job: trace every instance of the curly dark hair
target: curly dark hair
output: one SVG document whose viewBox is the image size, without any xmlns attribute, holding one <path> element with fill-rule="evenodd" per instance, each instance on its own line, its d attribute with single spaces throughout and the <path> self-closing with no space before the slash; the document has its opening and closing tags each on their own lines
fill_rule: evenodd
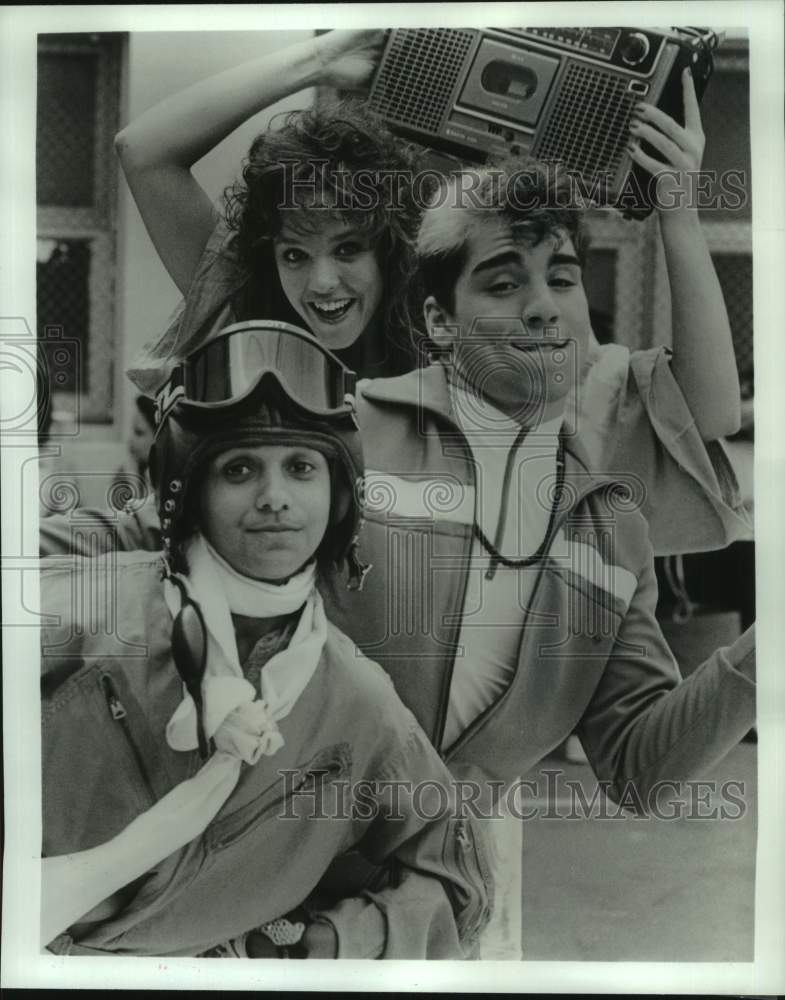
<svg viewBox="0 0 785 1000">
<path fill-rule="evenodd" d="M 561 165 L 528 158 L 510 158 L 480 167 L 470 167 L 445 178 L 439 190 L 432 195 L 431 203 L 424 213 L 417 241 L 419 271 L 416 278 L 419 297 L 432 294 L 443 307 L 453 310 L 455 285 L 465 263 L 468 233 L 472 220 L 494 214 L 505 220 L 519 237 L 534 246 L 547 236 L 565 234 L 572 241 L 581 264 L 585 262 L 589 239 L 584 220 L 586 205 L 580 200 L 573 178 Z M 462 185 L 462 177 L 470 183 Z"/>
<path fill-rule="evenodd" d="M 237 233 L 238 250 L 249 275 L 263 275 L 273 263 L 271 243 L 282 227 L 287 209 L 300 209 L 299 225 L 306 229 L 316 223 L 317 212 L 309 212 L 298 193 L 309 189 L 335 207 L 342 217 L 369 237 L 384 275 L 383 312 L 387 336 L 409 328 L 408 287 L 415 269 L 413 249 L 420 215 L 410 191 L 416 160 L 414 150 L 392 135 L 377 116 L 357 102 L 332 102 L 274 117 L 266 131 L 257 136 L 243 165 L 242 178 L 225 190 L 225 212 L 228 226 Z"/>
</svg>

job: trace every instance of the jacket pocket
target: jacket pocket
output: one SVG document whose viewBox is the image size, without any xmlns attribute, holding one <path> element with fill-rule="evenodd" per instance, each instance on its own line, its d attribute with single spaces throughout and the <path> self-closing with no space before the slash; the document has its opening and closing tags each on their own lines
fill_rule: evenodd
<svg viewBox="0 0 785 1000">
<path fill-rule="evenodd" d="M 108 716 L 109 721 L 108 730 L 114 734 L 113 743 L 127 764 L 124 771 L 135 783 L 143 801 L 149 807 L 158 800 L 153 785 L 153 779 L 139 744 L 143 743 L 144 729 L 139 729 L 142 724 L 141 713 L 135 703 L 126 696 L 116 678 L 109 671 L 99 670 L 98 681 L 104 709 Z"/>
<path fill-rule="evenodd" d="M 284 805 L 295 793 L 315 790 L 319 783 L 324 784 L 344 777 L 351 771 L 351 756 L 349 743 L 339 743 L 321 750 L 308 761 L 288 769 L 285 776 L 279 773 L 278 779 L 243 806 L 215 822 L 206 831 L 207 852 L 218 852 L 237 843 L 255 829 L 272 814 L 281 810 Z"/>
<path fill-rule="evenodd" d="M 542 629 L 542 638 L 537 637 L 537 651 L 540 659 L 558 661 L 562 666 L 572 662 L 581 663 L 592 660 L 604 663 L 614 648 L 622 620 L 622 606 L 610 596 L 576 578 L 574 574 L 566 575 L 559 574 L 563 588 L 554 595 L 553 607 L 558 609 L 554 624 Z"/>
</svg>

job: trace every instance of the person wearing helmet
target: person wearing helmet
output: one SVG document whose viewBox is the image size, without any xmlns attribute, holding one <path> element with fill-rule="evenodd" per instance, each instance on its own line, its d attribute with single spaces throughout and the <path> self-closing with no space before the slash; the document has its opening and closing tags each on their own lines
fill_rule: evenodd
<svg viewBox="0 0 785 1000">
<path fill-rule="evenodd" d="M 432 289 L 418 277 L 414 247 L 428 185 L 415 182 L 421 165 L 363 105 L 317 106 L 289 113 L 255 138 L 241 179 L 229 191 L 223 219 L 192 174 L 191 167 L 244 119 L 314 82 L 349 90 L 362 89 L 371 78 L 384 31 L 331 31 L 200 82 L 143 113 L 116 136 L 116 147 L 126 179 L 159 256 L 185 298 L 174 320 L 145 346 L 127 372 L 141 393 L 155 395 L 168 377 L 170 366 L 202 345 L 214 332 L 236 321 L 264 317 L 304 324 L 330 349 L 349 352 L 343 360 L 366 377 L 398 375 L 412 366 L 410 329 Z M 704 140 L 694 86 L 688 72 L 683 79 L 685 127 L 657 109 L 643 103 L 631 128 L 631 157 L 657 179 L 659 223 L 671 292 L 672 351 L 663 346 L 631 351 L 621 343 L 599 345 L 591 332 L 581 382 L 579 417 L 593 469 L 638 477 L 645 486 L 642 504 L 657 556 L 706 551 L 751 538 L 752 528 L 731 462 L 720 439 L 738 431 L 740 393 L 729 323 L 722 293 L 689 190 L 701 164 Z M 83 551 L 81 541 L 89 534 L 91 547 L 129 549 L 157 547 L 159 540 L 154 504 L 146 504 L 130 515 L 80 510 L 79 523 L 91 522 L 96 531 L 72 533 L 68 518 L 51 510 L 41 525 L 41 555 Z M 468 204 L 480 176 L 475 170 L 465 189 Z M 647 156 L 640 143 L 656 147 L 663 160 Z M 537 164 L 518 159 L 521 172 Z M 461 213 L 457 202 L 443 214 Z"/>
<path fill-rule="evenodd" d="M 383 29 L 329 31 L 231 67 L 167 97 L 124 126 L 114 141 L 121 168 L 158 255 L 185 299 L 174 320 L 135 357 L 129 375 L 143 393 L 157 392 L 167 361 L 194 350 L 214 330 L 243 319 L 270 317 L 305 325 L 330 349 L 350 352 L 343 360 L 366 378 L 402 375 L 413 366 L 410 329 L 421 327 L 422 305 L 432 288 L 417 289 L 414 243 L 434 172 L 431 163 L 407 148 L 361 100 L 336 107 L 325 101 L 274 118 L 252 143 L 239 180 L 228 189 L 220 211 L 192 173 L 194 165 L 244 122 L 281 99 L 316 85 L 362 96 L 368 89 L 387 36 Z M 629 134 L 631 160 L 656 179 L 659 227 L 671 296 L 672 346 L 629 351 L 629 331 L 618 330 L 619 343 L 599 345 L 592 333 L 581 393 L 581 419 L 594 468 L 638 476 L 646 486 L 644 505 L 656 554 L 667 555 L 719 548 L 752 535 L 732 465 L 720 439 L 739 430 L 740 391 L 727 309 L 701 226 L 691 185 L 699 175 L 705 142 L 694 85 L 688 70 L 683 77 L 684 125 L 645 101 L 636 107 Z M 62 519 L 49 519 L 43 529 L 44 545 L 51 553 L 70 543 Z M 133 523 L 123 523 L 118 544 L 145 545 Z M 465 202 L 471 205 L 476 178 L 465 186 Z M 642 289 L 631 287 L 620 290 L 637 302 Z M 141 529 L 151 529 L 149 506 Z"/>
<path fill-rule="evenodd" d="M 150 461 L 163 533 L 163 551 L 42 567 L 42 607 L 60 623 L 42 629 L 43 894 L 42 942 L 56 953 L 81 954 L 426 958 L 469 957 L 489 914 L 490 877 L 472 824 L 456 808 L 450 775 L 385 674 L 327 621 L 316 580 L 332 588 L 346 567 L 349 587 L 360 587 L 367 569 L 357 556 L 362 508 L 363 457 L 354 414 L 354 375 L 307 333 L 282 323 L 237 324 L 216 336 L 178 367 L 158 401 L 158 426 Z M 438 811 L 417 789 L 440 788 Z M 87 590 L 108 600 L 79 603 Z"/>
</svg>

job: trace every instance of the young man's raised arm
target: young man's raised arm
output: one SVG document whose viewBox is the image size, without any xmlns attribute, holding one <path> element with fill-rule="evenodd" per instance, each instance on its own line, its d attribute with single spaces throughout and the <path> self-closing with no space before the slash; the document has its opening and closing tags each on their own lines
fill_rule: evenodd
<svg viewBox="0 0 785 1000">
<path fill-rule="evenodd" d="M 594 468 L 633 478 L 634 489 L 641 492 L 643 512 L 649 522 L 653 547 L 657 555 L 705 551 L 752 538 L 752 526 L 733 467 L 720 439 L 738 430 L 740 418 L 740 389 L 727 311 L 690 190 L 701 162 L 704 141 L 692 79 L 688 73 L 684 76 L 685 128 L 655 108 L 641 105 L 629 149 L 634 160 L 656 177 L 660 225 L 671 288 L 673 352 L 660 347 L 630 352 L 619 344 L 598 348 L 580 389 L 580 416 L 582 437 Z M 656 158 L 641 151 L 640 142 L 647 142 L 657 150 Z"/>
<path fill-rule="evenodd" d="M 722 292 L 698 217 L 696 173 L 700 170 L 705 142 L 692 76 L 686 69 L 683 74 L 685 125 L 681 127 L 669 116 L 651 105 L 641 104 L 638 109 L 638 120 L 633 126 L 632 158 L 657 178 L 660 229 L 662 236 L 672 299 L 672 370 L 695 420 L 696 426 L 704 441 L 710 441 L 735 433 L 740 427 L 740 389 L 729 322 Z M 663 158 L 657 160 L 641 151 L 639 141 L 647 141 Z"/>
</svg>

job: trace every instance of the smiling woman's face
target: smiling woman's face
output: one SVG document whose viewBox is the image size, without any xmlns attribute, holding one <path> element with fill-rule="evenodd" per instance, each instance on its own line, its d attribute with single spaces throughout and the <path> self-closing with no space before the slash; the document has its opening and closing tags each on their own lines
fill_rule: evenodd
<svg viewBox="0 0 785 1000">
<path fill-rule="evenodd" d="M 327 458 L 317 450 L 300 446 L 256 445 L 234 448 L 223 452 L 211 461 L 201 489 L 201 531 L 216 551 L 238 572 L 255 579 L 282 580 L 296 572 L 315 555 L 330 521 L 331 483 Z"/>
<path fill-rule="evenodd" d="M 275 259 L 281 284 L 290 303 L 318 339 L 330 349 L 341 349 L 352 345 L 371 323 L 381 302 L 383 294 L 383 279 L 375 249 L 368 236 L 328 209 L 307 209 L 311 225 L 301 228 L 296 224 L 301 210 L 293 209 L 274 242 Z"/>
</svg>

